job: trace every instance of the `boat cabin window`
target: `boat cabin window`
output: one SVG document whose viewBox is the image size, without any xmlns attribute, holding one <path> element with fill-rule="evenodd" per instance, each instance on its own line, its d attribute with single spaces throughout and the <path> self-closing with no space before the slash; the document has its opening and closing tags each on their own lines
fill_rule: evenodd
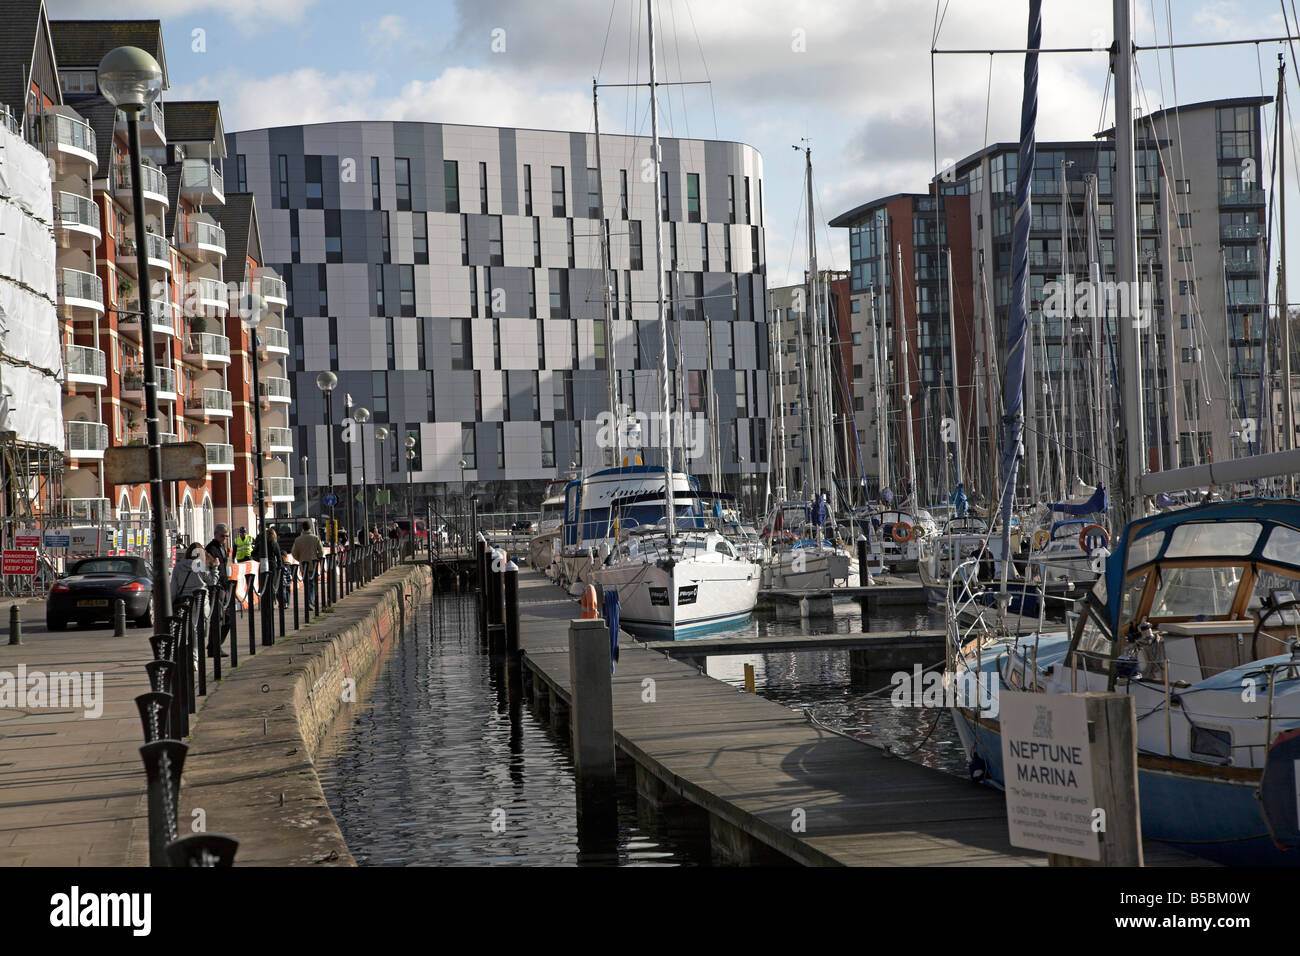
<svg viewBox="0 0 1300 956">
<path fill-rule="evenodd" d="M 1101 626 L 1095 613 L 1089 609 L 1084 615 L 1076 647 L 1080 655 L 1079 664 L 1088 670 L 1102 670 L 1108 667 L 1113 649 L 1113 642 L 1108 631 Z"/>
<path fill-rule="evenodd" d="M 730 544 L 725 541 L 720 540 L 714 545 L 714 550 L 728 556 L 734 556 L 734 552 Z"/>
<path fill-rule="evenodd" d="M 1300 531 L 1288 527 L 1274 526 L 1262 551 L 1262 555 L 1265 560 L 1271 560 L 1292 565 L 1300 565 Z"/>
<path fill-rule="evenodd" d="M 1209 567 L 1162 567 L 1148 618 L 1216 616 L 1229 615 L 1241 579 L 1242 568 L 1236 565 Z"/>
<path fill-rule="evenodd" d="M 1222 558 L 1226 556 L 1247 556 L 1252 552 L 1262 529 L 1259 522 L 1215 522 L 1211 523 L 1190 523 L 1177 526 L 1173 529 L 1165 558 L 1203 557 Z"/>
<path fill-rule="evenodd" d="M 1166 536 L 1165 534 L 1157 532 L 1138 538 L 1130 543 L 1128 550 L 1127 569 L 1130 570 L 1155 559 Z"/>
</svg>

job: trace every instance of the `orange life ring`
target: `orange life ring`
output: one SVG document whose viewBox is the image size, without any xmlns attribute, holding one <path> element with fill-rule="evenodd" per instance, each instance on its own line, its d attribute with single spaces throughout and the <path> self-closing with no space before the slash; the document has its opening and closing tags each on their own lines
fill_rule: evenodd
<svg viewBox="0 0 1300 956">
<path fill-rule="evenodd" d="M 904 543 L 913 537 L 913 528 L 905 522 L 898 522 L 893 527 L 891 534 L 894 540 L 899 543 Z"/>
<path fill-rule="evenodd" d="M 581 603 L 582 610 L 581 619 L 594 619 L 598 617 L 597 608 L 597 597 L 594 585 L 589 585 L 585 591 Z"/>
<path fill-rule="evenodd" d="M 1098 524 L 1094 523 L 1087 526 L 1081 531 L 1078 539 L 1080 548 L 1089 556 L 1093 550 L 1089 547 L 1088 540 L 1095 532 L 1100 532 L 1103 540 L 1101 546 L 1106 547 L 1109 542 L 1109 535 L 1105 528 Z"/>
</svg>

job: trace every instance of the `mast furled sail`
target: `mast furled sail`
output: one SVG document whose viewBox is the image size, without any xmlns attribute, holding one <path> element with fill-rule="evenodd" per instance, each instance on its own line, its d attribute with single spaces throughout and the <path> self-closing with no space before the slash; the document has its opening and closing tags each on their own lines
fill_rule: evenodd
<svg viewBox="0 0 1300 956">
<path fill-rule="evenodd" d="M 1011 522 L 1023 429 L 1023 396 L 1028 328 L 1028 247 L 1031 218 L 1031 187 L 1036 151 L 1035 131 L 1037 112 L 1038 60 L 1042 31 L 1041 0 L 1030 0 L 1021 117 L 1021 131 L 1016 191 L 1012 258 L 1013 270 L 1004 385 L 1004 444 L 1002 466 L 1003 477 L 1001 507 L 1002 555 L 1010 555 Z M 1005 592 L 1011 561 L 1003 561 L 1002 584 Z"/>
</svg>

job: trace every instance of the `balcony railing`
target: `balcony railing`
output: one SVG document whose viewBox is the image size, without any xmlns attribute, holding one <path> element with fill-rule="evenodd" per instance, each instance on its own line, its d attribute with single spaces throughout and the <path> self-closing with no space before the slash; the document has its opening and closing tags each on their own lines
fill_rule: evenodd
<svg viewBox="0 0 1300 956">
<path fill-rule="evenodd" d="M 291 501 L 295 498 L 293 478 L 289 477 L 265 477 L 267 496 L 274 501 Z"/>
<path fill-rule="evenodd" d="M 186 224 L 184 240 L 186 244 L 201 245 L 220 248 L 223 252 L 226 248 L 226 236 L 224 230 L 216 224 L 196 219 L 189 219 Z"/>
<path fill-rule="evenodd" d="M 148 259 L 163 265 L 170 271 L 171 263 L 170 244 L 165 237 L 154 233 L 146 233 L 146 247 Z M 119 247 L 119 251 L 121 256 L 139 260 L 134 239 L 125 239 Z"/>
<path fill-rule="evenodd" d="M 229 390 L 209 388 L 204 388 L 199 392 L 192 394 L 186 399 L 186 410 L 200 411 L 205 414 L 228 417 L 232 414 L 232 399 Z"/>
<path fill-rule="evenodd" d="M 1220 229 L 1221 238 L 1225 240 L 1256 240 L 1263 236 L 1263 226 L 1258 224 L 1250 225 L 1222 225 Z"/>
<path fill-rule="evenodd" d="M 287 288 L 285 282 L 277 275 L 265 272 L 256 277 L 260 288 L 260 294 L 265 298 L 283 303 L 287 302 Z"/>
<path fill-rule="evenodd" d="M 142 186 L 145 193 L 160 197 L 163 204 L 168 204 L 166 176 L 161 169 L 148 165 L 142 165 Z M 132 186 L 131 165 L 122 163 L 116 166 L 114 183 L 116 191 L 131 192 Z"/>
<path fill-rule="evenodd" d="M 1227 300 L 1230 307 L 1259 306 L 1261 299 L 1260 293 L 1256 292 L 1252 293 L 1230 293 Z"/>
<path fill-rule="evenodd" d="M 293 450 L 292 429 L 284 427 L 268 427 L 266 435 L 267 450 L 274 454 Z"/>
<path fill-rule="evenodd" d="M 101 279 L 94 274 L 66 268 L 60 271 L 60 280 L 58 284 L 58 295 L 61 300 L 74 299 L 92 303 L 101 313 L 103 309 L 103 288 Z"/>
<path fill-rule="evenodd" d="M 104 352 L 97 348 L 74 345 L 66 345 L 64 349 L 64 357 L 65 371 L 69 381 L 81 381 L 94 380 L 98 384 L 106 384 L 106 366 Z"/>
<path fill-rule="evenodd" d="M 1029 254 L 1030 267 L 1051 268 L 1059 268 L 1061 264 L 1061 256 L 1059 252 L 1049 252 L 1038 250 L 1031 250 Z"/>
<path fill-rule="evenodd" d="M 81 453 L 88 453 L 99 456 L 109 445 L 108 426 L 104 423 L 73 421 L 64 424 L 68 454 L 75 456 Z"/>
<path fill-rule="evenodd" d="M 128 444 L 134 446 L 148 445 L 147 434 L 144 430 L 138 430 L 130 435 L 128 440 Z M 167 432 L 159 432 L 159 438 L 160 444 L 167 444 L 178 443 L 180 439 L 178 434 Z"/>
<path fill-rule="evenodd" d="M 229 301 L 225 285 L 218 280 L 209 278 L 198 278 L 197 283 L 199 298 L 202 305 L 224 309 L 228 309 Z"/>
<path fill-rule="evenodd" d="M 219 203 L 224 203 L 223 176 L 205 159 L 187 159 L 182 163 L 180 189 L 182 194 L 200 201 L 209 200 Z"/>
<path fill-rule="evenodd" d="M 56 225 L 61 228 L 92 230 L 97 238 L 101 235 L 99 207 L 92 199 L 73 193 L 61 191 L 56 194 L 54 205 L 54 217 Z"/>
<path fill-rule="evenodd" d="M 291 387 L 288 379 L 276 377 L 272 377 L 263 380 L 259 383 L 261 395 L 271 402 L 291 402 Z"/>
<path fill-rule="evenodd" d="M 168 393 L 174 397 L 176 393 L 176 374 L 174 370 L 165 366 L 160 365 L 155 367 L 157 377 L 159 394 Z M 142 367 L 134 366 L 124 371 L 122 380 L 124 391 L 133 392 L 144 392 L 144 372 Z"/>
<path fill-rule="evenodd" d="M 97 148 L 95 133 L 90 124 L 78 118 L 58 113 L 45 113 L 42 118 L 42 129 L 47 155 L 51 147 L 62 149 L 73 149 L 90 155 L 92 164 L 96 164 Z"/>
<path fill-rule="evenodd" d="M 275 327 L 264 327 L 258 329 L 257 333 L 264 348 L 277 350 L 287 354 L 289 349 L 288 337 L 286 329 Z"/>
<path fill-rule="evenodd" d="M 234 464 L 234 450 L 232 445 L 220 443 L 207 443 L 206 448 L 208 471 L 222 470 L 233 470 Z"/>
<path fill-rule="evenodd" d="M 58 502 L 57 508 L 60 514 L 70 518 L 90 522 L 111 521 L 113 517 L 113 508 L 111 500 L 106 498 L 65 498 Z"/>
<path fill-rule="evenodd" d="M 161 104 L 156 101 L 139 117 L 139 129 L 142 143 L 146 145 L 159 146 L 166 146 L 165 124 Z M 115 124 L 125 135 L 127 128 L 126 115 L 119 109 L 115 116 Z"/>
<path fill-rule="evenodd" d="M 1232 189 L 1220 191 L 1220 205 L 1230 206 L 1235 205 L 1263 205 L 1265 201 L 1265 194 L 1263 190 L 1255 189 Z"/>
<path fill-rule="evenodd" d="M 228 360 L 230 356 L 229 340 L 227 336 L 208 333 L 191 333 L 187 339 L 186 354 L 208 357 L 223 357 Z"/>
<path fill-rule="evenodd" d="M 1256 272 L 1259 268 L 1259 260 L 1253 255 L 1229 255 L 1225 257 L 1225 266 L 1230 271 L 1249 271 Z"/>
</svg>

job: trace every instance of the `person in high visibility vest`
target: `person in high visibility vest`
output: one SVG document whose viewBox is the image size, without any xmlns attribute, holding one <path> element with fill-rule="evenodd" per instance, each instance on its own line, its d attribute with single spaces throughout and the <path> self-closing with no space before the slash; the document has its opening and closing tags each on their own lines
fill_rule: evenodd
<svg viewBox="0 0 1300 956">
<path fill-rule="evenodd" d="M 254 546 L 254 539 L 249 535 L 246 527 L 241 526 L 235 540 L 236 558 L 236 562 L 242 562 L 247 560 L 251 557 Z"/>
</svg>

